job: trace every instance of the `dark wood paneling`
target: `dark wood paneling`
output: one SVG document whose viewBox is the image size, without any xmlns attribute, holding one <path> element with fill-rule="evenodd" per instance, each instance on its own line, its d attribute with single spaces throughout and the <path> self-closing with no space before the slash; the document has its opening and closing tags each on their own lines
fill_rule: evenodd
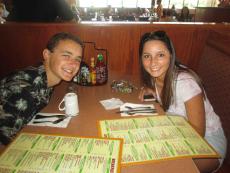
<svg viewBox="0 0 230 173">
<path fill-rule="evenodd" d="M 158 30 L 165 30 L 172 39 L 179 59 L 184 63 L 196 69 L 196 67 L 202 52 L 207 37 L 210 30 L 221 32 L 229 32 L 230 26 L 221 24 L 214 25 L 182 24 L 160 24 L 156 23 L 150 24 L 110 24 L 106 23 L 100 24 L 79 24 L 61 23 L 55 24 L 31 23 L 33 24 L 25 23 L 7 23 L 0 26 L 0 32 L 1 36 L 0 41 L 0 55 L 2 62 L 0 65 L 0 77 L 16 69 L 35 64 L 36 63 L 42 61 L 42 52 L 49 38 L 54 34 L 61 31 L 73 33 L 77 35 L 84 41 L 91 41 L 95 42 L 98 48 L 104 48 L 108 50 L 109 54 L 109 61 L 108 66 L 110 71 L 119 71 L 125 74 L 139 74 L 139 69 L 138 50 L 140 37 L 143 33 Z M 91 51 L 87 51 L 84 58 L 87 60 L 92 56 Z"/>
</svg>

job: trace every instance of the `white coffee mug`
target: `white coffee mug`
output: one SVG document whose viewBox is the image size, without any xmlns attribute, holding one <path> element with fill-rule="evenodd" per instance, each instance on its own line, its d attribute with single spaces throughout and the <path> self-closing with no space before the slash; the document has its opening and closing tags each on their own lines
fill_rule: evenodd
<svg viewBox="0 0 230 173">
<path fill-rule="evenodd" d="M 73 92 L 65 94 L 64 98 L 63 99 L 60 103 L 58 107 L 60 111 L 64 111 L 65 109 L 65 114 L 69 116 L 75 116 L 79 114 L 78 98 L 77 94 L 75 93 L 71 93 Z M 62 106 L 62 103 L 64 106 L 65 107 L 60 107 Z M 64 105 L 63 103 L 64 102 Z"/>
</svg>

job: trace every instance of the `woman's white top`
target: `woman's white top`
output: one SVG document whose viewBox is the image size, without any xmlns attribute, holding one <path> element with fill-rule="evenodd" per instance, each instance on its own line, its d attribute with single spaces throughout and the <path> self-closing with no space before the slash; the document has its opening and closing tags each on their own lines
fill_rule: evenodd
<svg viewBox="0 0 230 173">
<path fill-rule="evenodd" d="M 180 72 L 175 82 L 175 88 L 174 93 L 176 97 L 175 98 L 173 104 L 172 103 L 167 111 L 167 114 L 174 115 L 180 115 L 188 119 L 187 114 L 186 116 L 185 102 L 189 100 L 195 96 L 201 93 L 202 91 L 201 89 L 195 80 L 190 74 L 185 72 Z M 205 107 L 206 121 L 206 135 L 210 135 L 211 133 L 216 131 L 220 128 L 222 128 L 220 120 L 218 116 L 214 111 L 212 106 L 209 101 L 207 97 L 204 100 Z M 160 101 L 159 93 L 158 92 L 156 88 L 157 99 Z"/>
</svg>

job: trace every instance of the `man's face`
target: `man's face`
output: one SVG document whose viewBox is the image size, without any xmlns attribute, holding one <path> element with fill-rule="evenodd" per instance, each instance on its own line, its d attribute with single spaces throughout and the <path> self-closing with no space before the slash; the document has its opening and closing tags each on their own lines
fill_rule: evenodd
<svg viewBox="0 0 230 173">
<path fill-rule="evenodd" d="M 44 52 L 44 56 L 45 62 L 47 68 L 47 72 L 48 82 L 51 81 L 55 83 L 54 81 L 59 82 L 62 80 L 67 81 L 71 81 L 74 76 L 75 76 L 79 69 L 82 56 L 82 47 L 78 44 L 71 40 L 63 40 L 58 43 L 58 44 L 54 49 L 52 52 L 46 49 Z"/>
</svg>

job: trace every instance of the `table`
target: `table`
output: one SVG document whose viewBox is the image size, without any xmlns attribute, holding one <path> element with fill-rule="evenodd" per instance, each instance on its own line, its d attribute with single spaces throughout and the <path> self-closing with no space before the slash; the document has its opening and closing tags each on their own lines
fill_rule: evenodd
<svg viewBox="0 0 230 173">
<path fill-rule="evenodd" d="M 123 102 L 140 103 L 138 99 L 138 90 L 134 90 L 132 94 L 112 92 L 109 81 L 106 85 L 89 87 L 87 86 L 77 86 L 77 90 L 79 103 L 79 109 L 80 111 L 78 116 L 72 118 L 67 128 L 40 127 L 38 126 L 27 126 L 21 130 L 24 132 L 28 132 L 50 134 L 70 135 L 79 136 L 98 137 L 97 121 L 99 120 L 121 118 L 120 114 L 114 113 L 118 110 L 105 110 L 99 101 L 112 98 L 120 98 Z M 131 166 L 122 167 L 121 170 L 122 173 L 148 173 L 152 172 L 165 173 L 171 172 L 182 173 L 194 173 L 199 172 L 192 159 L 188 158 L 184 159 L 181 159 L 162 161 L 157 162 Z M 70 84 L 71 83 L 63 82 L 58 86 L 56 87 L 53 95 L 48 106 L 43 109 L 42 112 L 60 112 L 58 109 L 58 105 L 64 96 L 67 91 Z M 156 102 L 152 102 L 155 106 L 159 114 L 164 114 L 164 112 Z M 137 83 L 137 87 L 141 84 Z"/>
</svg>

